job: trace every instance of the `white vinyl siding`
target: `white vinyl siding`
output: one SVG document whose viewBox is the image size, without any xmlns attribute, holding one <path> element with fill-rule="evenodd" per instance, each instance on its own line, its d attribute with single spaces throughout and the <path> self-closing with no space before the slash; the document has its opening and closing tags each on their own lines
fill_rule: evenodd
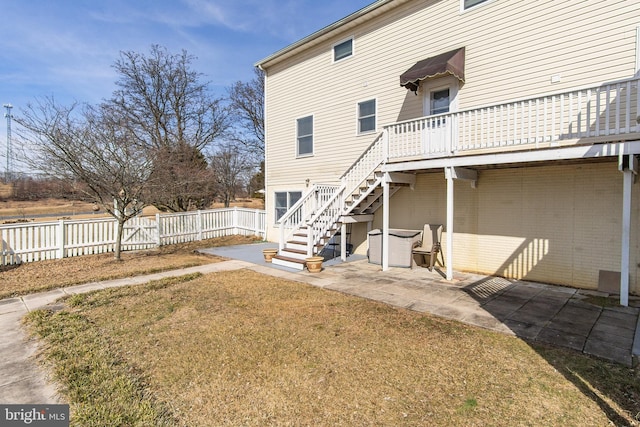
<svg viewBox="0 0 640 427">
<path fill-rule="evenodd" d="M 267 124 L 269 135 L 267 150 L 269 169 L 276 174 L 268 181 L 274 185 L 304 182 L 308 176 L 319 182 L 334 182 L 375 138 L 358 137 L 354 130 L 354 106 L 359 100 L 375 98 L 385 108 L 377 113 L 377 122 L 383 124 L 420 117 L 423 113 L 422 98 L 409 93 L 398 85 L 399 75 L 421 59 L 460 47 L 466 46 L 465 80 L 458 93 L 458 110 L 488 104 L 628 77 L 633 74 L 635 66 L 635 29 L 640 21 L 640 13 L 634 1 L 594 2 L 516 2 L 490 1 L 468 14 L 459 14 L 459 0 L 445 0 L 424 8 L 425 3 L 416 1 L 406 3 L 348 30 L 358 41 L 358 53 L 339 67 L 332 66 L 333 45 L 346 38 L 344 33 L 269 68 L 267 80 Z M 295 156 L 287 143 L 297 137 L 291 121 L 308 111 L 314 111 L 314 155 L 295 165 L 290 162 Z M 415 43 L 407 40 L 429 40 L 429 48 L 416 49 Z M 425 22 L 447 22 L 446 34 L 436 25 L 425 25 Z M 550 75 L 562 74 L 561 83 L 550 84 Z M 489 17 L 493 25 L 485 25 Z M 305 83 L 295 87 L 294 82 Z"/>
<path fill-rule="evenodd" d="M 383 125 L 416 118 L 424 115 L 423 94 L 416 95 L 399 86 L 399 76 L 419 60 L 465 46 L 465 82 L 460 84 L 456 98 L 456 109 L 460 110 L 615 80 L 632 76 L 635 71 L 636 28 L 640 22 L 640 11 L 635 0 L 614 0 L 605 2 L 593 0 L 563 2 L 544 0 L 533 2 L 489 1 L 472 9 L 474 13 L 460 13 L 460 0 L 444 0 L 436 2 L 409 1 L 392 2 L 363 19 L 325 37 L 278 62 L 274 61 L 267 67 L 266 125 L 268 136 L 266 145 L 267 191 L 294 186 L 303 188 L 306 177 L 313 182 L 340 183 L 340 177 L 381 132 Z M 298 159 L 290 144 L 297 139 L 295 120 L 313 111 L 313 155 Z M 376 98 L 377 109 L 376 114 L 377 130 L 361 136 L 355 130 L 354 110 L 357 102 Z M 349 37 L 357 41 L 357 54 L 335 66 L 333 46 Z M 559 83 L 551 84 L 550 77 L 557 74 L 563 76 Z M 434 79 L 434 89 L 441 87 Z"/>
<path fill-rule="evenodd" d="M 358 134 L 362 134 L 366 133 L 375 132 L 376 128 L 376 100 L 374 99 L 372 100 L 364 101 L 358 103 Z"/>
</svg>

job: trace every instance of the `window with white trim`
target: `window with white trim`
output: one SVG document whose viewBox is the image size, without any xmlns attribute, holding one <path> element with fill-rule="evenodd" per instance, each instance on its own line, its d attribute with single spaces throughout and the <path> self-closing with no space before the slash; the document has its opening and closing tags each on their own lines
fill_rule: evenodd
<svg viewBox="0 0 640 427">
<path fill-rule="evenodd" d="M 480 4 L 489 1 L 487 0 L 461 0 L 463 10 L 466 10 L 474 7 Z"/>
<path fill-rule="evenodd" d="M 296 149 L 297 151 L 297 156 L 307 156 L 313 154 L 313 116 L 309 116 L 297 119 L 296 123 L 297 129 L 296 133 L 297 137 Z"/>
<path fill-rule="evenodd" d="M 333 46 L 333 61 L 336 62 L 349 57 L 353 55 L 353 38 L 338 43 Z"/>
<path fill-rule="evenodd" d="M 358 134 L 368 133 L 375 132 L 376 128 L 376 101 L 375 99 L 369 100 L 358 103 Z"/>
<path fill-rule="evenodd" d="M 275 192 L 275 219 L 277 223 L 283 215 L 302 197 L 302 192 L 298 191 L 290 191 L 288 192 Z"/>
</svg>

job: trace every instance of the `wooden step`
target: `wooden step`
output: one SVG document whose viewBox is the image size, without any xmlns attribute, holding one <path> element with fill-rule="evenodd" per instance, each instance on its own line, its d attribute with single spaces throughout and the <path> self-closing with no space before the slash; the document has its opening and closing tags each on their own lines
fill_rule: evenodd
<svg viewBox="0 0 640 427">
<path fill-rule="evenodd" d="M 292 259 L 304 260 L 307 256 L 307 252 L 306 249 L 304 250 L 292 248 L 287 247 L 279 252 L 279 255 L 285 258 Z"/>
<path fill-rule="evenodd" d="M 292 258 L 280 255 L 273 256 L 272 263 L 274 264 L 283 266 L 299 270 L 303 270 L 305 266 L 305 261 L 300 259 Z"/>
</svg>

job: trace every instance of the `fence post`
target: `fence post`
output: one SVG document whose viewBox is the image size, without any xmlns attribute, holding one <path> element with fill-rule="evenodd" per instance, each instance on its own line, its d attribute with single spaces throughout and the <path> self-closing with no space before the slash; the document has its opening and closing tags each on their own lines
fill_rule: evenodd
<svg viewBox="0 0 640 427">
<path fill-rule="evenodd" d="M 58 231 L 57 235 L 58 243 L 58 251 L 57 258 L 60 259 L 64 258 L 64 254 L 65 232 L 65 226 L 64 221 L 62 218 L 58 223 Z"/>
<path fill-rule="evenodd" d="M 157 247 L 160 247 L 162 242 L 161 237 L 162 229 L 160 219 L 160 214 L 158 213 L 156 213 L 155 217 L 157 226 L 156 227 L 157 232 L 156 239 L 156 243 Z"/>
<path fill-rule="evenodd" d="M 232 220 L 233 226 L 233 233 L 234 235 L 238 234 L 238 211 L 237 207 L 234 207 L 233 210 Z"/>
<path fill-rule="evenodd" d="M 202 211 L 198 209 L 197 214 L 197 238 L 199 241 L 203 240 L 203 223 L 202 225 L 203 220 Z"/>
<path fill-rule="evenodd" d="M 255 236 L 260 236 L 260 229 L 259 231 L 260 225 L 260 217 L 259 210 L 257 209 L 255 209 L 254 216 L 254 232 Z"/>
</svg>

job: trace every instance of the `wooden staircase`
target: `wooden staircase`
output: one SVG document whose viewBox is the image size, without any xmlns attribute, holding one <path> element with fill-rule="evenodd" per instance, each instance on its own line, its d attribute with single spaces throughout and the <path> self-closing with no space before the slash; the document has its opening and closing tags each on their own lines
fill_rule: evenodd
<svg viewBox="0 0 640 427">
<path fill-rule="evenodd" d="M 272 263 L 299 270 L 303 270 L 305 266 L 305 260 L 308 256 L 307 252 L 308 232 L 308 227 L 302 227 L 293 234 L 293 238 L 285 243 L 284 248 L 272 259 Z M 313 254 L 315 255 L 319 253 L 337 230 L 338 229 L 332 229 L 330 235 L 323 244 L 317 244 L 313 249 Z"/>
<path fill-rule="evenodd" d="M 342 207 L 341 218 L 350 217 L 355 218 L 350 222 L 360 222 L 356 218 L 373 214 L 382 206 L 384 174 L 376 171 L 372 176 L 364 181 L 345 201 Z M 280 265 L 299 270 L 303 270 L 305 266 L 305 260 L 308 256 L 309 227 L 301 225 L 293 234 L 291 239 L 287 240 L 282 248 L 272 261 L 275 265 Z M 340 228 L 341 221 L 336 221 L 332 225 L 312 248 L 313 255 L 319 254 Z M 403 187 L 412 186 L 415 182 L 415 175 L 394 174 L 395 179 L 390 183 L 390 197 Z"/>
</svg>

